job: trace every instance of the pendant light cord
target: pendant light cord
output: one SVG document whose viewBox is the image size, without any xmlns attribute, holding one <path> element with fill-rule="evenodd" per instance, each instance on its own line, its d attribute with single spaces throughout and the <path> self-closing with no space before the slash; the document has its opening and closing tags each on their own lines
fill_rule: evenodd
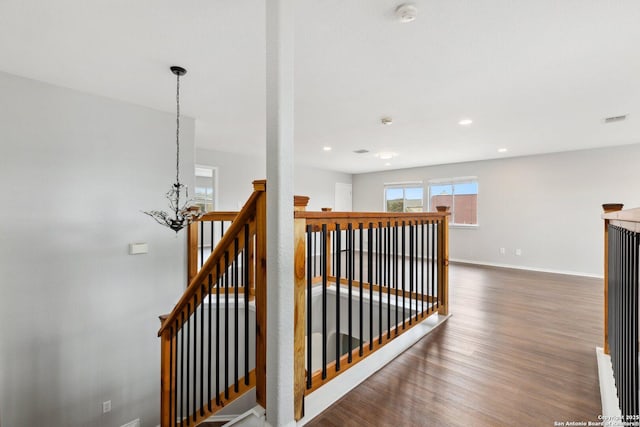
<svg viewBox="0 0 640 427">
<path fill-rule="evenodd" d="M 177 80 L 176 103 L 177 106 L 176 111 L 176 147 L 177 151 L 176 156 L 176 182 L 179 186 L 179 142 L 180 120 L 180 97 L 179 99 L 180 91 L 180 75 L 178 72 L 177 76 Z"/>
</svg>

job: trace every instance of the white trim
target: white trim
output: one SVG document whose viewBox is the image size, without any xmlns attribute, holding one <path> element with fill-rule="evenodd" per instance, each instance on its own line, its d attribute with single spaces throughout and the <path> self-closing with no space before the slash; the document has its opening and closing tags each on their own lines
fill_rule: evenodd
<svg viewBox="0 0 640 427">
<path fill-rule="evenodd" d="M 467 224 L 453 223 L 449 223 L 449 228 L 458 229 L 477 229 L 479 228 L 479 224 Z"/>
<path fill-rule="evenodd" d="M 497 263 L 488 262 L 472 261 L 474 260 L 456 259 L 450 258 L 450 262 L 462 263 L 464 264 L 481 265 L 494 267 L 533 271 L 576 276 L 596 278 L 603 279 L 603 275 L 581 272 L 543 268 Z"/>
<path fill-rule="evenodd" d="M 382 184 L 386 187 L 387 186 L 402 186 L 409 185 L 424 184 L 424 181 L 404 181 L 400 182 L 391 182 Z"/>
<path fill-rule="evenodd" d="M 217 166 L 206 165 L 197 163 L 194 166 L 194 186 L 192 196 L 195 195 L 195 179 L 198 175 L 195 175 L 195 168 L 201 168 L 208 169 L 212 170 L 212 175 L 211 179 L 213 180 L 213 204 L 214 210 L 217 210 L 219 205 L 218 200 L 218 174 L 219 170 Z"/>
<path fill-rule="evenodd" d="M 476 176 L 465 176 L 467 177 L 446 178 L 442 178 L 432 179 L 427 181 L 428 184 L 451 183 L 455 183 L 471 181 L 478 181 L 478 177 Z"/>
<path fill-rule="evenodd" d="M 613 420 L 621 420 L 622 415 L 619 406 L 610 356 L 605 354 L 602 347 L 596 347 L 596 352 L 598 371 L 600 391 L 602 407 L 602 419 L 608 421 L 614 421 L 610 424 L 604 424 L 613 427 L 622 426 Z"/>
</svg>

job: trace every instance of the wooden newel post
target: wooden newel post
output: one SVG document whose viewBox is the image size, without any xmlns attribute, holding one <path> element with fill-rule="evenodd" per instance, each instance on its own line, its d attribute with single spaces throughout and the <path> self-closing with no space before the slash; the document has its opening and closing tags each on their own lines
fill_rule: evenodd
<svg viewBox="0 0 640 427">
<path fill-rule="evenodd" d="M 609 260 L 608 233 L 609 219 L 604 218 L 604 223 L 604 332 L 604 353 L 609 355 L 608 322 L 608 269 Z M 613 204 L 603 204 L 602 206 L 605 214 L 608 213 L 622 210 L 624 204 L 611 203 Z"/>
<path fill-rule="evenodd" d="M 331 236 L 330 232 L 327 232 L 326 237 L 326 255 L 325 253 L 326 259 L 325 270 L 324 275 L 325 273 L 328 278 L 331 274 Z M 322 212 L 331 212 L 333 208 L 326 207 L 321 209 Z"/>
<path fill-rule="evenodd" d="M 306 275 L 305 234 L 306 220 L 303 218 L 295 218 L 294 221 L 294 414 L 296 420 L 300 420 L 304 415 L 305 371 L 305 283 Z M 294 196 L 294 211 L 305 211 L 310 197 L 302 196 Z"/>
<path fill-rule="evenodd" d="M 174 382 L 173 372 L 171 368 L 172 361 L 171 356 L 172 328 L 166 328 L 161 336 L 161 427 L 169 427 L 170 425 L 171 404 L 174 400 L 174 395 L 175 391 L 171 387 Z M 161 325 L 167 317 L 167 314 L 160 317 Z"/>
<path fill-rule="evenodd" d="M 266 310 L 267 296 L 267 285 L 266 281 L 267 273 L 267 251 L 266 196 L 266 180 L 253 181 L 254 191 L 263 191 L 256 203 L 256 214 L 255 218 L 256 226 L 256 240 L 255 257 L 256 261 L 255 280 L 256 331 L 256 402 L 266 408 L 267 399 L 266 392 L 266 362 L 267 314 Z"/>
<path fill-rule="evenodd" d="M 450 213 L 446 213 L 438 229 L 438 252 L 439 250 L 438 268 L 439 272 L 438 283 L 440 299 L 438 313 L 441 315 L 448 315 L 449 313 L 448 271 L 449 259 L 449 229 L 448 225 Z"/>
<path fill-rule="evenodd" d="M 188 285 L 196 275 L 198 271 L 198 229 L 200 222 L 196 221 L 188 225 L 187 230 L 187 255 L 188 277 L 187 283 Z"/>
</svg>

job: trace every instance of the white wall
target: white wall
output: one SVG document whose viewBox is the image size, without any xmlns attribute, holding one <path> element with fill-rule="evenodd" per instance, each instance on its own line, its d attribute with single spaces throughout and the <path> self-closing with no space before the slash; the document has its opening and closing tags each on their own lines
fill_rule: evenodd
<svg viewBox="0 0 640 427">
<path fill-rule="evenodd" d="M 196 152 L 196 163 L 204 165 L 218 167 L 218 210 L 239 210 L 252 192 L 251 181 L 266 178 L 266 161 L 264 155 L 228 153 L 198 148 Z M 295 176 L 294 188 L 295 194 L 309 196 L 310 198 L 308 210 L 319 210 L 323 207 L 334 207 L 335 183 L 352 183 L 352 175 L 343 173 L 319 169 L 296 164 L 294 172 Z"/>
<path fill-rule="evenodd" d="M 426 182 L 431 179 L 467 176 L 477 176 L 479 183 L 478 210 L 479 226 L 475 229 L 451 228 L 450 258 L 459 260 L 592 275 L 603 275 L 602 258 L 603 254 L 601 204 L 609 202 L 623 202 L 627 208 L 640 207 L 640 192 L 637 187 L 640 177 L 640 145 L 569 152 L 554 154 L 416 168 L 355 175 L 353 179 L 354 210 L 382 210 L 383 187 L 385 182 L 424 181 L 426 198 Z M 506 247 L 506 255 L 499 255 L 499 247 Z M 515 248 L 522 248 L 522 256 L 515 256 Z"/>
<path fill-rule="evenodd" d="M 142 214 L 140 210 L 167 209 L 164 195 L 175 178 L 175 115 L 85 94 L 0 73 L 0 180 L 3 184 L 0 225 L 0 425 L 11 427 L 42 425 L 57 426 L 117 426 L 141 417 L 143 426 L 156 426 L 159 421 L 159 323 L 157 316 L 170 311 L 185 287 L 185 234 L 179 236 Z M 181 135 L 184 182 L 192 184 L 194 122 L 184 118 Z M 129 242 L 148 242 L 149 254 L 130 256 L 127 251 Z M 112 400 L 112 412 L 102 415 L 102 401 Z"/>
</svg>

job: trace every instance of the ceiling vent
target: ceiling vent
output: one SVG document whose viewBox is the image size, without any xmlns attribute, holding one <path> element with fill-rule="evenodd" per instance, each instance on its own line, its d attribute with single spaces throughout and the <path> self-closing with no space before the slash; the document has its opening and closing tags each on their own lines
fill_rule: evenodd
<svg viewBox="0 0 640 427">
<path fill-rule="evenodd" d="M 364 154 L 369 152 L 369 150 L 364 149 L 361 149 L 357 150 L 352 151 L 357 154 Z"/>
<path fill-rule="evenodd" d="M 604 119 L 604 123 L 613 123 L 623 121 L 627 118 L 627 115 L 619 115 L 621 116 L 616 116 L 608 117 Z"/>
</svg>

